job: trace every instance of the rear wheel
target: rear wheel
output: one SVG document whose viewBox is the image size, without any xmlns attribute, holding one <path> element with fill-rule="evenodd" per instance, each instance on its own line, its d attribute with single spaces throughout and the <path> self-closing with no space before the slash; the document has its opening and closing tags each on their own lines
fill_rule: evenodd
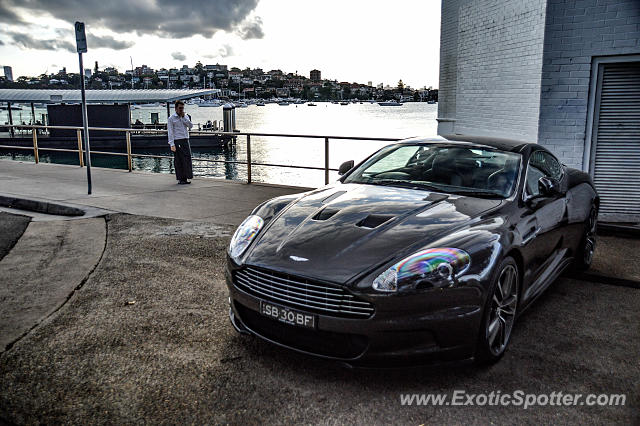
<svg viewBox="0 0 640 426">
<path fill-rule="evenodd" d="M 492 363 L 498 361 L 503 355 L 508 345 L 515 320 L 518 305 L 519 289 L 519 276 L 517 264 L 512 257 L 506 257 L 499 266 L 497 276 L 491 286 L 485 307 L 483 318 L 483 325 L 480 333 L 476 357 L 478 363 Z"/>
<path fill-rule="evenodd" d="M 591 209 L 584 226 L 584 232 L 579 246 L 576 253 L 573 265 L 574 269 L 578 271 L 586 271 L 591 265 L 596 246 L 596 236 L 598 211 L 597 206 L 594 204 Z"/>
</svg>

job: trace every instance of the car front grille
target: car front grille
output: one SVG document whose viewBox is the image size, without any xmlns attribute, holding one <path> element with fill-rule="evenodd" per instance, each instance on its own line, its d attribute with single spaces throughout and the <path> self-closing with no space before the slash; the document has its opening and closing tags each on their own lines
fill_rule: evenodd
<svg viewBox="0 0 640 426">
<path fill-rule="evenodd" d="M 233 282 L 236 287 L 258 298 L 293 308 L 335 317 L 350 318 L 368 318 L 373 314 L 374 308 L 372 304 L 357 298 L 340 287 L 328 285 L 324 283 L 269 270 L 252 267 L 246 267 L 234 272 Z"/>
</svg>

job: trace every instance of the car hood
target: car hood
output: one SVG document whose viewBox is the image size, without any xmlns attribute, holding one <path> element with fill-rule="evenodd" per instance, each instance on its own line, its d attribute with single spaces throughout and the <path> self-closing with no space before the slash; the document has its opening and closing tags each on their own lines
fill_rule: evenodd
<svg viewBox="0 0 640 426">
<path fill-rule="evenodd" d="M 288 205 L 265 226 L 250 249 L 244 263 L 307 277 L 316 278 L 338 283 L 346 283 L 353 277 L 387 262 L 400 255 L 402 251 L 420 243 L 427 244 L 470 222 L 484 212 L 500 205 L 501 200 L 449 195 L 415 189 L 361 184 L 336 184 L 307 194 Z"/>
</svg>

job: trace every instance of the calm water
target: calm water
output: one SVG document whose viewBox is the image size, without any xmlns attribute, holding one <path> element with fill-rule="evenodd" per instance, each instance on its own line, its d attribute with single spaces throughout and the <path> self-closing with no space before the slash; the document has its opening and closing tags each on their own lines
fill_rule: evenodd
<svg viewBox="0 0 640 426">
<path fill-rule="evenodd" d="M 284 106 L 269 104 L 263 107 L 253 106 L 236 109 L 236 125 L 240 131 L 250 132 L 403 138 L 415 136 L 435 136 L 437 127 L 436 117 L 438 105 L 423 103 L 408 103 L 399 107 L 384 107 L 368 103 L 344 105 L 319 102 L 314 108 L 305 104 Z M 295 138 L 251 137 L 252 162 L 324 167 L 324 141 L 320 139 Z M 194 175 L 242 180 L 246 179 L 246 166 L 197 161 L 199 158 L 246 161 L 246 139 L 240 136 L 234 149 L 222 149 L 194 150 Z M 315 187 L 324 185 L 324 172 L 320 171 L 262 166 L 252 166 L 253 181 Z M 344 161 L 353 159 L 357 162 L 389 142 L 369 141 L 330 140 L 330 167 L 337 168 Z M 204 123 L 208 120 L 222 120 L 222 107 L 200 107 L 187 105 L 186 110 L 192 117 L 193 123 Z M 134 159 L 134 169 L 158 172 L 172 172 L 174 168 L 170 159 L 139 159 Z M 92 155 L 92 165 L 100 167 L 126 168 L 126 159 L 113 156 Z M 158 112 L 161 121 L 166 120 L 166 107 L 132 109 L 132 121 L 139 119 L 146 124 L 150 122 L 152 112 Z M 46 162 L 77 164 L 77 154 L 41 153 L 40 160 Z M 0 156 L 29 161 L 34 159 L 25 152 L 0 152 Z M 26 108 L 21 111 L 14 111 L 14 122 L 30 120 L 30 110 Z M 6 122 L 7 111 L 0 111 L 0 122 Z M 35 109 L 38 119 L 45 110 Z M 337 172 L 331 172 L 331 180 L 338 178 Z M 161 149 L 153 154 L 165 154 Z M 148 153 L 136 150 L 134 143 L 133 152 Z"/>
</svg>

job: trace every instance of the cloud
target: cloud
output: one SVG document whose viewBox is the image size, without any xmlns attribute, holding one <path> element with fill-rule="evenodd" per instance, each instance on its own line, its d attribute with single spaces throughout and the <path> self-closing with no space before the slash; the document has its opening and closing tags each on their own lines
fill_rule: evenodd
<svg viewBox="0 0 640 426">
<path fill-rule="evenodd" d="M 197 34 L 210 39 L 217 31 L 237 32 L 245 39 L 263 37 L 260 18 L 254 18 L 251 22 L 243 23 L 255 9 L 259 0 L 179 0 L 133 1 L 125 0 L 3 0 L 0 4 L 0 22 L 15 23 L 21 19 L 12 11 L 18 8 L 26 15 L 48 14 L 69 23 L 70 29 L 76 20 L 85 21 L 88 31 L 92 28 L 103 28 L 118 33 L 135 32 L 140 35 L 149 34 L 167 38 L 186 38 Z"/>
<path fill-rule="evenodd" d="M 255 17 L 252 19 L 247 21 L 240 25 L 237 31 L 240 37 L 245 40 L 252 39 L 260 39 L 264 37 L 264 33 L 262 29 L 262 21 L 260 17 Z"/>
<path fill-rule="evenodd" d="M 232 46 L 228 44 L 224 44 L 215 52 L 202 55 L 204 58 L 208 58 L 210 59 L 219 57 L 223 57 L 233 56 L 234 52 Z"/>
<path fill-rule="evenodd" d="M 131 41 L 118 40 L 110 36 L 98 36 L 87 34 L 87 43 L 89 49 L 94 48 L 106 48 L 116 50 L 121 50 L 126 49 L 132 47 L 135 43 Z"/>
<path fill-rule="evenodd" d="M 179 52 L 173 52 L 171 55 L 173 59 L 180 61 L 184 61 L 186 58 L 187 57 L 183 54 Z"/>
<path fill-rule="evenodd" d="M 57 28 L 53 30 L 58 38 L 52 39 L 37 39 L 26 33 L 12 32 L 7 33 L 13 40 L 14 44 L 24 49 L 53 50 L 66 50 L 72 52 L 76 52 L 75 41 L 75 36 L 73 31 L 65 28 Z M 87 35 L 88 49 L 105 48 L 116 50 L 121 50 L 129 48 L 133 46 L 134 42 L 130 41 L 118 40 L 111 36 L 96 36 L 89 33 Z"/>
<path fill-rule="evenodd" d="M 76 52 L 76 48 L 74 44 L 66 40 L 52 39 L 36 39 L 28 34 L 9 31 L 5 34 L 9 35 L 12 39 L 14 44 L 24 49 L 50 50 L 54 51 L 61 50 L 65 50 L 69 52 Z"/>
<path fill-rule="evenodd" d="M 22 22 L 21 18 L 17 14 L 11 10 L 13 7 L 0 1 L 0 22 L 13 23 L 17 23 Z"/>
</svg>

